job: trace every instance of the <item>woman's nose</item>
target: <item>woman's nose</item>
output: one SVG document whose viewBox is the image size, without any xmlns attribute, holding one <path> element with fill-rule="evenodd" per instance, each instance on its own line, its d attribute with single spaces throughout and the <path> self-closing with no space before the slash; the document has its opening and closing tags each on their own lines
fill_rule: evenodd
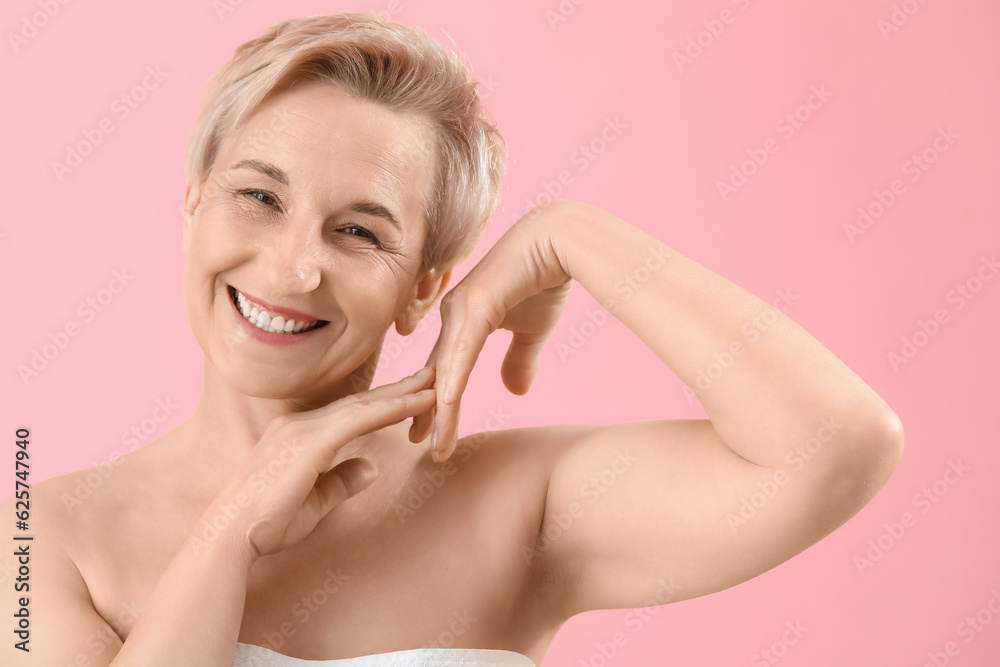
<svg viewBox="0 0 1000 667">
<path fill-rule="evenodd" d="M 320 241 L 318 229 L 290 220 L 285 223 L 277 236 L 271 238 L 260 254 L 263 276 L 276 294 L 287 294 L 306 293 L 315 289 L 319 286 L 322 247 Z"/>
</svg>

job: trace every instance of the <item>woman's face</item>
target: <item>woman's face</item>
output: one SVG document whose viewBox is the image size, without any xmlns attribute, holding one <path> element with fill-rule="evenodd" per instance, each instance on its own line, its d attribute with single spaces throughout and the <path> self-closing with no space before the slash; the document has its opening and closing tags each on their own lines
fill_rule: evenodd
<svg viewBox="0 0 1000 667">
<path fill-rule="evenodd" d="M 230 384 L 248 395 L 275 398 L 320 398 L 367 361 L 375 362 L 385 333 L 394 320 L 402 334 L 409 332 L 443 288 L 441 276 L 418 274 L 426 228 L 422 205 L 434 170 L 430 127 L 422 120 L 402 115 L 374 103 L 354 99 L 341 88 L 326 82 L 307 82 L 273 94 L 238 131 L 226 139 L 205 184 L 187 186 L 183 235 L 185 303 L 193 332 L 207 358 Z M 246 319 L 238 292 L 247 298 L 251 317 L 255 306 L 266 306 L 267 316 Z M 290 332 L 270 332 L 276 325 Z"/>
</svg>

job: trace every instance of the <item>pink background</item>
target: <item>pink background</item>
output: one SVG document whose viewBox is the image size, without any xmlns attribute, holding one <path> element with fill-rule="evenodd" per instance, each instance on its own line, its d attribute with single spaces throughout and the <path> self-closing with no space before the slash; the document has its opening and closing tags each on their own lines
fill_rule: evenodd
<svg viewBox="0 0 1000 667">
<path fill-rule="evenodd" d="M 189 329 L 182 303 L 179 205 L 185 180 L 181 156 L 208 78 L 240 44 L 283 17 L 349 10 L 380 10 L 446 41 L 449 34 L 471 63 L 511 152 L 503 202 L 476 253 L 457 272 L 462 276 L 518 215 L 567 169 L 561 196 L 599 205 L 770 302 L 784 289 L 799 297 L 786 311 L 885 397 L 906 426 L 906 452 L 898 472 L 870 505 L 833 535 L 773 571 L 723 593 L 665 606 L 635 633 L 621 610 L 587 613 L 568 622 L 545 657 L 544 667 L 591 665 L 764 665 L 760 652 L 777 643 L 782 665 L 922 665 L 952 641 L 960 651 L 947 662 L 968 667 L 994 665 L 1000 657 L 1000 618 L 986 606 L 1000 582 L 997 390 L 1000 280 L 974 283 L 983 261 L 999 251 L 997 185 L 1000 174 L 1000 6 L 992 0 L 794 2 L 564 2 L 520 0 L 482 4 L 446 1 L 240 3 L 220 17 L 211 0 L 159 3 L 70 1 L 29 38 L 15 48 L 9 41 L 41 8 L 36 0 L 15 0 L 3 7 L 4 214 L 0 223 L 0 251 L 6 306 L 0 375 L 3 397 L 3 495 L 11 494 L 15 427 L 30 427 L 33 482 L 106 461 L 129 448 L 121 434 L 136 426 L 155 439 L 187 418 L 198 399 L 201 355 Z M 487 345 L 463 405 L 461 431 L 481 429 L 492 407 L 510 415 L 507 426 L 705 416 L 670 370 L 614 319 L 598 328 L 574 354 L 562 359 L 555 343 L 568 343 L 597 303 L 577 284 L 528 396 L 506 394 L 498 375 L 506 338 L 498 333 Z M 436 334 L 436 325 L 395 347 L 374 382 L 394 380 L 422 366 Z M 60 182 L 51 167 L 104 119 L 115 128 Z M 897 180 L 901 195 L 852 243 L 843 229 Z M 80 329 L 37 376 L 22 382 L 18 370 L 72 322 Z M 717 183 L 769 140 L 773 152 L 725 201 Z M 889 360 L 941 308 L 947 319 L 907 363 L 894 369 Z M 141 83 L 148 66 L 167 75 L 123 119 L 112 103 Z M 91 319 L 77 305 L 99 294 L 122 268 L 135 278 Z M 889 549 L 861 573 L 854 559 L 871 549 L 870 541 Z M 780 647 L 786 621 L 808 629 L 794 645 Z M 705 46 L 682 68 L 674 60 L 692 38 Z M 979 291 L 959 308 L 952 289 L 970 280 Z M 596 141 L 609 118 L 625 125 L 609 144 Z M 627 641 L 606 661 L 599 649 L 621 630 Z M 932 149 L 940 127 L 958 135 L 943 153 Z M 913 181 L 912 157 L 925 152 L 934 162 Z M 582 170 L 578 150 L 591 142 L 602 152 Z M 791 136 L 777 122 L 798 110 L 804 120 Z M 153 420 L 157 399 L 177 405 L 164 423 Z M 916 519 L 894 536 L 887 529 L 907 511 Z M 985 627 L 969 634 L 960 624 L 978 612 Z M 950 460 L 968 468 L 960 478 L 944 481 Z M 833 95 L 804 108 L 814 85 Z M 936 502 L 919 501 L 925 486 Z"/>
</svg>

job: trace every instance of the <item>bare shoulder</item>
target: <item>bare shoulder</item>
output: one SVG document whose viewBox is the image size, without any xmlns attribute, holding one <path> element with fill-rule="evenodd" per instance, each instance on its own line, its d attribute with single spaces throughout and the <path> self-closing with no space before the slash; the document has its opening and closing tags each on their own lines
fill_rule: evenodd
<svg viewBox="0 0 1000 667">
<path fill-rule="evenodd" d="M 95 535 L 95 530 L 106 523 L 107 502 L 113 483 L 104 484 L 110 479 L 108 471 L 101 471 L 96 466 L 59 475 L 31 484 L 29 488 L 8 496 L 0 502 L 0 516 L 13 522 L 15 518 L 25 517 L 24 528 L 16 531 L 19 536 L 31 538 L 23 540 L 39 553 L 44 552 L 50 559 L 49 565 L 71 570 L 79 575 L 72 554 L 86 548 L 88 539 Z M 0 573 L 7 574 L 7 561 Z"/>
<path fill-rule="evenodd" d="M 489 461 L 489 466 L 507 460 L 509 465 L 534 467 L 539 464 L 546 465 L 557 459 L 560 454 L 583 436 L 602 427 L 588 424 L 557 424 L 479 431 L 459 438 L 454 452 L 449 461 L 466 462 L 475 458 Z M 504 412 L 491 410 L 490 418 L 485 423 L 486 427 L 494 420 L 502 420 Z"/>
<path fill-rule="evenodd" d="M 2 611 L 7 617 L 20 615 L 27 651 L 22 651 L 5 642 L 1 663 L 14 665 L 29 664 L 28 655 L 32 664 L 66 664 L 85 657 L 93 664 L 108 664 L 100 658 L 111 656 L 122 641 L 95 610 L 88 586 L 71 555 L 73 544 L 81 529 L 68 508 L 66 497 L 71 498 L 81 472 L 76 472 L 47 479 L 30 486 L 27 494 L 12 494 L 0 501 L 0 515 L 13 523 L 16 512 L 26 512 L 25 530 L 16 530 L 18 539 L 13 549 L 6 551 L 0 566 L 0 584 L 4 589 Z"/>
<path fill-rule="evenodd" d="M 19 534 L 23 536 L 30 536 L 33 541 L 43 541 L 50 545 L 58 544 L 62 549 L 74 530 L 74 526 L 69 509 L 74 493 L 74 488 L 81 470 L 50 478 L 31 484 L 29 488 L 7 496 L 0 504 L 0 511 L 5 518 L 13 519 L 16 513 L 24 513 L 25 523 Z"/>
<path fill-rule="evenodd" d="M 99 536 L 102 529 L 108 525 L 108 516 L 113 516 L 120 509 L 119 502 L 122 486 L 128 483 L 129 455 L 96 465 L 49 478 L 31 486 L 32 531 L 45 531 L 46 540 L 59 543 L 61 548 L 70 553 L 86 547 L 86 543 Z"/>
</svg>

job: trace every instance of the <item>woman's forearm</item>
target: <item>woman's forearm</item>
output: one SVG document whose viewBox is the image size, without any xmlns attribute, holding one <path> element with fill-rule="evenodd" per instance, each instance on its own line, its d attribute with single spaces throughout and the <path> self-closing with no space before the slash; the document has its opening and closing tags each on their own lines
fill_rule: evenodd
<svg viewBox="0 0 1000 667">
<path fill-rule="evenodd" d="M 838 434 L 837 442 L 872 443 L 873 460 L 892 459 L 891 451 L 901 446 L 901 426 L 884 401 L 829 350 L 776 308 L 669 247 L 647 233 L 598 208 L 574 201 L 552 231 L 553 244 L 567 273 L 633 332 L 695 392 L 723 442 L 745 459 L 766 467 L 787 468 L 796 454 L 795 449 L 813 437 L 825 442 L 831 432 Z M 888 441 L 889 450 L 873 446 Z"/>
<path fill-rule="evenodd" d="M 115 667 L 154 667 L 179 665 L 213 667 L 229 667 L 233 660 L 242 620 L 248 578 L 253 559 L 234 536 L 225 530 L 214 539 L 206 539 L 216 533 L 206 527 L 223 523 L 226 513 L 218 511 L 205 513 L 166 569 L 119 653 L 111 664 Z"/>
</svg>

